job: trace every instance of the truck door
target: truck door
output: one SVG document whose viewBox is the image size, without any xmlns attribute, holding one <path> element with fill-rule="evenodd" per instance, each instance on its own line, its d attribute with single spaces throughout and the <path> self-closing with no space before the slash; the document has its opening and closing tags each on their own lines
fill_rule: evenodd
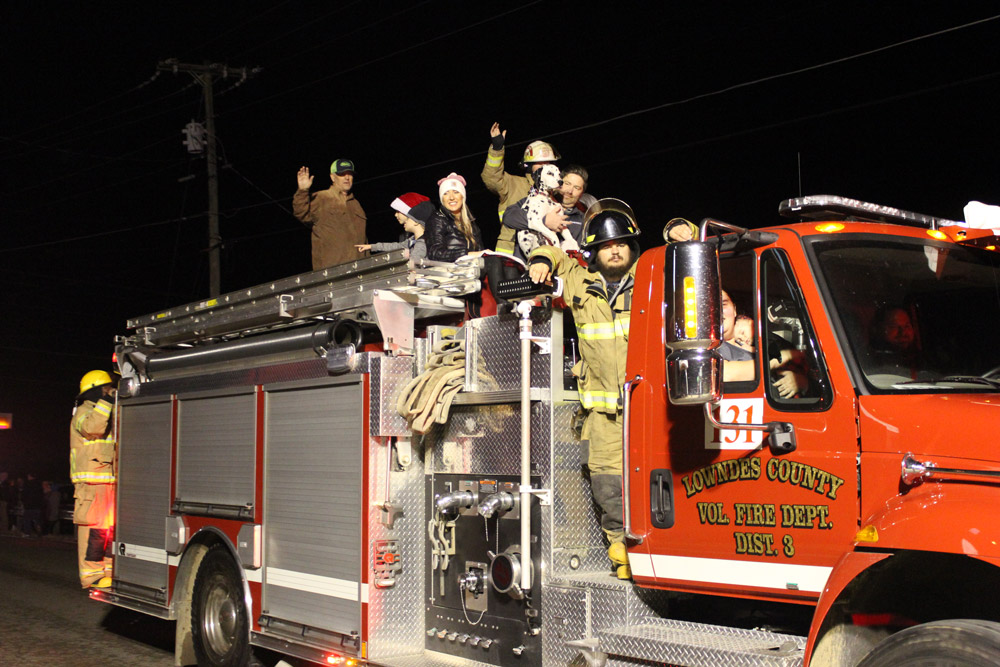
<svg viewBox="0 0 1000 667">
<path fill-rule="evenodd" d="M 812 320 L 826 316 L 821 308 L 809 309 L 786 251 L 771 247 L 760 254 L 726 258 L 721 261 L 722 288 L 731 297 L 738 315 L 750 316 L 755 334 L 750 375 L 723 384 L 723 398 L 714 411 L 719 422 L 788 422 L 794 426 L 796 448 L 789 453 L 771 452 L 770 436 L 759 431 L 715 428 L 705 417 L 702 406 L 673 406 L 664 398 L 664 370 L 648 366 L 649 381 L 639 381 L 632 396 L 630 502 L 632 532 L 644 540 L 631 550 L 633 575 L 639 583 L 704 592 L 733 592 L 779 598 L 817 598 L 834 564 L 857 531 L 856 434 L 852 393 L 836 395 Z M 810 281 L 809 294 L 817 293 Z"/>
</svg>

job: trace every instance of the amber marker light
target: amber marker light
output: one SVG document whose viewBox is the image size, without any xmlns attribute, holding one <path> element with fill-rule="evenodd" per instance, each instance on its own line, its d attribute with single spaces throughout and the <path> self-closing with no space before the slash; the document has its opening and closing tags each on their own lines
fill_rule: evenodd
<svg viewBox="0 0 1000 667">
<path fill-rule="evenodd" d="M 867 525 L 857 532 L 855 538 L 855 542 L 868 542 L 873 543 L 878 542 L 879 539 L 877 529 L 872 525 Z"/>
<path fill-rule="evenodd" d="M 695 283 L 694 278 L 689 276 L 684 278 L 683 284 L 684 298 L 685 328 L 685 335 L 689 338 L 695 338 L 697 333 L 697 317 L 696 298 Z"/>
<path fill-rule="evenodd" d="M 829 223 L 824 223 L 816 225 L 815 228 L 818 231 L 824 233 L 831 233 L 840 231 L 844 229 L 844 225 L 840 223 L 831 222 Z"/>
<path fill-rule="evenodd" d="M 944 233 L 938 230 L 927 230 L 927 235 L 935 239 L 940 240 L 948 240 L 948 236 Z"/>
</svg>

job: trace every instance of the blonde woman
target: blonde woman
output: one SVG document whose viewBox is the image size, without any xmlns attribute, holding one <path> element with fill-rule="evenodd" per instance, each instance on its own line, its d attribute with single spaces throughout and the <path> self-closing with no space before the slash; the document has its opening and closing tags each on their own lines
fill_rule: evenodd
<svg viewBox="0 0 1000 667">
<path fill-rule="evenodd" d="M 446 177 L 438 181 L 441 208 L 434 213 L 427 222 L 425 233 L 428 260 L 452 262 L 463 256 L 473 252 L 480 251 L 484 248 L 480 231 L 466 204 L 466 180 L 461 176 L 453 172 Z"/>
</svg>

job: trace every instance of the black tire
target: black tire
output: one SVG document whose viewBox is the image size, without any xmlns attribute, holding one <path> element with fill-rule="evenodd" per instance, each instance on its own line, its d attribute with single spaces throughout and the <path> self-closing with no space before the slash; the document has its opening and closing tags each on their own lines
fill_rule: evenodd
<svg viewBox="0 0 1000 667">
<path fill-rule="evenodd" d="M 1000 664 L 1000 623 L 988 621 L 967 619 L 954 619 L 928 623 L 908 628 L 892 635 L 880 643 L 859 663 L 858 667 L 996 667 Z"/>
<path fill-rule="evenodd" d="M 206 553 L 199 567 L 196 577 L 192 606 L 191 628 L 194 647 L 199 667 L 240 667 L 250 664 L 249 623 L 242 582 L 229 551 L 222 545 L 215 545 Z"/>
</svg>

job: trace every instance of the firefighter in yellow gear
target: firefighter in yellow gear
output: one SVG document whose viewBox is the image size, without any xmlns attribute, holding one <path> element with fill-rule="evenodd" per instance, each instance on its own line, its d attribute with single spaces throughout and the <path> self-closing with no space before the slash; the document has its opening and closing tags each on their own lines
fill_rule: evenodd
<svg viewBox="0 0 1000 667">
<path fill-rule="evenodd" d="M 115 392 L 114 382 L 107 372 L 95 369 L 82 377 L 70 428 L 70 474 L 75 490 L 74 523 L 77 527 L 79 574 L 82 588 L 96 587 L 105 588 L 110 586 L 112 570 L 111 545 L 115 520 L 115 469 L 116 447 L 113 431 Z"/>
<path fill-rule="evenodd" d="M 572 370 L 577 377 L 581 405 L 587 412 L 581 438 L 587 445 L 587 460 L 593 497 L 601 509 L 601 526 L 610 544 L 609 555 L 620 579 L 630 578 L 623 523 L 622 476 L 622 409 L 631 303 L 640 232 L 631 208 L 620 200 L 608 198 L 599 200 L 587 210 L 582 233 L 582 247 L 590 252 L 588 269 L 555 246 L 539 246 L 529 256 L 529 275 L 534 282 L 544 282 L 553 273 L 563 279 L 563 298 L 571 310 L 575 321 L 581 360 Z"/>
<path fill-rule="evenodd" d="M 505 210 L 527 196 L 533 184 L 532 172 L 543 165 L 557 162 L 561 157 L 556 149 L 546 141 L 532 141 L 525 149 L 520 165 L 525 175 L 516 175 L 504 171 L 506 130 L 501 131 L 498 123 L 494 123 L 491 129 L 491 143 L 481 176 L 486 189 L 499 196 L 498 216 L 502 223 Z M 513 255 L 515 251 L 515 230 L 502 224 L 496 247 L 497 252 Z"/>
</svg>

